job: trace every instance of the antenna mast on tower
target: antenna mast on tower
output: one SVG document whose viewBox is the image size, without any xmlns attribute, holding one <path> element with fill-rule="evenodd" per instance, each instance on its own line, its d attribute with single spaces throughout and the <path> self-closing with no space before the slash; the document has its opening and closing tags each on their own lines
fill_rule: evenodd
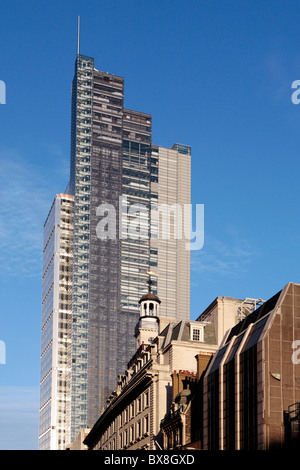
<svg viewBox="0 0 300 470">
<path fill-rule="evenodd" d="M 80 53 L 80 16 L 78 16 L 78 24 L 77 39 L 77 55 L 81 54 Z"/>
</svg>

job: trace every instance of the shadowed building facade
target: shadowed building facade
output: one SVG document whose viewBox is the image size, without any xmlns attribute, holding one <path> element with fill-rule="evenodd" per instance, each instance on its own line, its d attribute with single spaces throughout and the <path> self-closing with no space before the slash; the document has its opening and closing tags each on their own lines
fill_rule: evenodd
<svg viewBox="0 0 300 470">
<path fill-rule="evenodd" d="M 227 332 L 205 375 L 203 396 L 204 404 L 204 449 L 247 450 L 262 450 L 281 447 L 288 444 L 294 429 L 299 429 L 300 375 L 299 347 L 300 329 L 300 284 L 289 283 L 279 292 Z M 299 444 L 299 431 L 297 437 Z"/>
</svg>

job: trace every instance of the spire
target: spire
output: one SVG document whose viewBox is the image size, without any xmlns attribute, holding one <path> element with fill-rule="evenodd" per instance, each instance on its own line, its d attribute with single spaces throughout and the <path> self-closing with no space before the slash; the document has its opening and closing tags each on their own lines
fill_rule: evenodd
<svg viewBox="0 0 300 470">
<path fill-rule="evenodd" d="M 148 293 L 142 296 L 140 300 L 139 299 L 139 304 L 140 304 L 145 301 L 154 301 L 160 304 L 161 302 L 158 296 L 153 293 L 152 294 L 152 289 L 151 287 L 153 283 L 152 279 L 151 278 L 151 274 L 155 274 L 151 272 L 148 272 L 149 276 L 147 283 L 149 287 L 148 288 Z"/>
<path fill-rule="evenodd" d="M 148 290 L 149 293 L 151 293 L 151 287 L 153 283 L 152 279 L 151 281 L 151 276 L 149 272 L 149 278 L 147 282 L 149 287 Z"/>
<path fill-rule="evenodd" d="M 77 37 L 77 57 L 80 53 L 80 16 L 78 16 L 78 22 Z"/>
</svg>

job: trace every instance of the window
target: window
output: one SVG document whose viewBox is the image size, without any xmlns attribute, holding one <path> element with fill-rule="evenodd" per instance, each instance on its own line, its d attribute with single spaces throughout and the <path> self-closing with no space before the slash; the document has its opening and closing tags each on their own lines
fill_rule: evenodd
<svg viewBox="0 0 300 470">
<path fill-rule="evenodd" d="M 130 428 L 130 441 L 131 443 L 134 439 L 134 428 L 132 425 Z"/>
<path fill-rule="evenodd" d="M 149 431 L 149 419 L 147 414 L 144 419 L 144 434 L 148 433 Z"/>
<path fill-rule="evenodd" d="M 141 397 L 139 397 L 137 401 L 137 411 L 138 413 L 142 411 L 141 406 Z"/>
<path fill-rule="evenodd" d="M 259 321 L 255 324 L 250 332 L 247 342 L 243 350 L 244 351 L 245 351 L 250 348 L 257 344 L 257 342 L 258 342 L 266 322 L 269 316 L 266 316 Z"/>
<path fill-rule="evenodd" d="M 144 408 L 148 407 L 149 405 L 149 392 L 147 392 L 149 391 L 145 392 L 144 397 Z"/>
<path fill-rule="evenodd" d="M 138 421 L 137 426 L 137 438 L 140 438 L 141 436 L 141 421 Z"/>
<path fill-rule="evenodd" d="M 191 339 L 192 341 L 196 341 L 203 342 L 204 340 L 203 327 L 192 327 L 191 332 Z"/>
</svg>

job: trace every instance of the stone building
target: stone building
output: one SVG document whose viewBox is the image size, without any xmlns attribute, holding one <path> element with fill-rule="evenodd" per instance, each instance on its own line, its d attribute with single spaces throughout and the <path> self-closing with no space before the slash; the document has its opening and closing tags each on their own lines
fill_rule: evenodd
<svg viewBox="0 0 300 470">
<path fill-rule="evenodd" d="M 196 355 L 197 369 L 195 374 L 191 375 L 191 373 L 183 368 L 178 372 L 174 371 L 172 375 L 172 386 L 173 394 L 172 403 L 161 423 L 161 429 L 163 436 L 163 445 L 165 450 L 184 449 L 203 449 L 203 382 L 206 371 L 212 357 L 207 355 L 200 347 Z M 227 331 L 229 330 L 264 302 L 260 299 L 253 299 L 247 298 L 243 300 L 225 296 L 218 296 L 214 300 L 203 312 L 197 319 L 198 324 L 210 322 L 211 326 L 211 330 L 214 331 L 215 338 L 210 340 L 219 345 Z"/>
<path fill-rule="evenodd" d="M 192 426 L 191 403 L 192 398 L 195 394 L 197 383 L 197 377 L 195 373 L 184 370 L 177 371 L 172 374 L 172 395 L 173 395 L 171 407 L 161 422 L 161 429 L 163 436 L 163 450 L 173 450 L 179 448 L 183 448 L 187 443 L 191 443 L 192 438 L 191 433 Z"/>
<path fill-rule="evenodd" d="M 88 434 L 90 430 L 89 428 L 81 428 L 77 434 L 75 438 L 72 443 L 68 446 L 67 446 L 65 450 L 75 450 L 77 451 L 88 450 L 87 446 L 84 444 L 83 443 L 84 440 Z"/>
<path fill-rule="evenodd" d="M 203 381 L 205 372 L 225 333 L 263 302 L 259 299 L 237 299 L 230 297 L 217 297 L 195 321 L 179 321 L 174 318 L 163 317 L 160 313 L 160 300 L 151 290 L 151 281 L 148 293 L 140 298 L 140 318 L 135 330 L 136 344 L 136 352 L 128 363 L 125 373 L 119 376 L 117 387 L 110 395 L 105 408 L 83 442 L 89 449 L 114 450 L 128 449 L 132 450 L 143 449 L 153 450 L 158 449 L 199 449 L 203 448 Z"/>
<path fill-rule="evenodd" d="M 118 386 L 109 397 L 106 407 L 86 438 L 84 442 L 89 449 L 114 450 L 128 449 L 133 450 L 141 449 L 158 450 L 163 448 L 163 437 L 160 425 L 171 405 L 175 388 L 172 387 L 172 379 L 176 380 L 174 370 L 184 370 L 189 372 L 184 374 L 190 377 L 191 384 L 197 373 L 197 362 L 196 357 L 201 350 L 203 356 L 210 358 L 217 349 L 214 328 L 211 322 L 183 321 L 175 321 L 159 316 L 159 298 L 153 294 L 149 287 L 149 292 L 140 299 L 140 319 L 136 329 L 136 339 L 137 351 L 128 364 L 126 372 L 119 376 Z"/>
</svg>

